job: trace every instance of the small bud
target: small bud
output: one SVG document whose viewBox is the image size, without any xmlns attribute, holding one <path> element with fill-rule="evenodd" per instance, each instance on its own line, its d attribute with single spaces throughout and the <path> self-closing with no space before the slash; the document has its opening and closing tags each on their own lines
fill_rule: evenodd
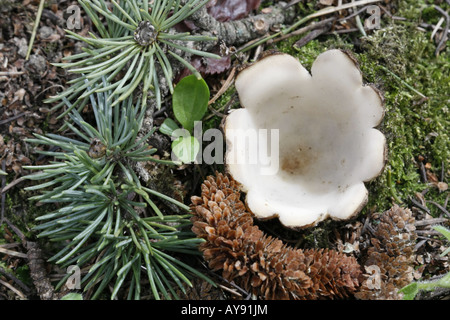
<svg viewBox="0 0 450 320">
<path fill-rule="evenodd" d="M 141 21 L 138 26 L 134 33 L 134 39 L 142 46 L 147 46 L 153 43 L 157 38 L 157 33 L 153 25 L 148 21 Z"/>
</svg>

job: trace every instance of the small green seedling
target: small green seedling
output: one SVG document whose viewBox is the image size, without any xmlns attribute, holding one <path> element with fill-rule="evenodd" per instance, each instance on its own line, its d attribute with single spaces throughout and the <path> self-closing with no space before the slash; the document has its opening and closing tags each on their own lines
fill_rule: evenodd
<svg viewBox="0 0 450 320">
<path fill-rule="evenodd" d="M 70 293 L 66 295 L 61 298 L 60 300 L 83 300 L 83 298 L 81 294 L 77 293 Z"/>
<path fill-rule="evenodd" d="M 177 85 L 174 90 L 172 101 L 173 103 L 173 109 L 175 117 L 187 131 L 193 131 L 195 121 L 200 121 L 203 117 L 207 109 L 210 94 L 209 89 L 206 83 L 203 79 L 198 79 L 193 74 L 182 79 Z"/>
<path fill-rule="evenodd" d="M 172 151 L 179 161 L 186 163 L 190 163 L 195 160 L 202 143 L 190 134 L 193 131 L 195 122 L 202 119 L 207 110 L 210 93 L 207 84 L 203 79 L 199 79 L 193 74 L 182 79 L 175 88 L 172 99 L 172 104 L 175 117 L 184 129 L 181 129 L 173 119 L 167 118 L 160 127 L 160 132 L 170 136 L 174 139 L 172 143 Z"/>
</svg>

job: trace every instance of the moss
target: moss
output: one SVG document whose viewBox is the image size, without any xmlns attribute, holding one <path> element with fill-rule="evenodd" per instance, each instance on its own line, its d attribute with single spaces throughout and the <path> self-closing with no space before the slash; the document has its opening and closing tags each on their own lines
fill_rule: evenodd
<svg viewBox="0 0 450 320">
<path fill-rule="evenodd" d="M 442 16 L 438 11 L 431 6 L 429 7 L 424 7 L 421 13 L 421 17 L 423 21 L 427 21 L 427 23 L 433 24 L 437 24 L 440 19 Z"/>
<path fill-rule="evenodd" d="M 54 210 L 54 207 L 49 205 L 37 205 L 35 201 L 29 201 L 28 199 L 33 196 L 32 192 L 14 189 L 16 192 L 8 192 L 6 195 L 6 211 L 10 213 L 6 215 L 13 225 L 14 225 L 24 234 L 26 238 L 30 240 L 35 238 L 36 233 L 32 230 L 36 224 L 35 218 L 50 212 Z M 16 241 L 21 242 L 21 239 L 17 238 Z"/>
<path fill-rule="evenodd" d="M 416 23 L 423 22 L 431 24 L 436 24 L 439 20 L 441 16 L 434 7 L 436 1 L 428 0 L 404 0 L 399 2 L 399 9 L 396 15 L 400 17 L 406 18 L 406 23 Z M 446 1 L 439 1 L 442 2 L 438 5 L 444 10 L 448 10 L 449 5 L 444 2 Z"/>
<path fill-rule="evenodd" d="M 317 10 L 316 5 L 317 7 L 316 1 L 300 1 L 297 5 L 297 9 L 298 15 L 299 17 L 303 17 L 309 15 L 313 13 Z"/>
<path fill-rule="evenodd" d="M 366 39 L 362 46 L 364 51 L 359 55 L 362 73 L 369 74 L 377 69 L 376 78 L 372 78 L 381 88 L 384 93 L 386 101 L 386 116 L 380 128 L 388 137 L 389 157 L 387 167 L 382 177 L 370 185 L 373 192 L 371 203 L 376 204 L 384 210 L 389 205 L 390 199 L 383 187 L 387 187 L 387 171 L 391 170 L 397 192 L 404 201 L 413 196 L 415 192 L 420 192 L 429 187 L 421 182 L 418 169 L 417 158 L 422 155 L 431 165 L 431 169 L 440 176 L 442 163 L 448 168 L 450 147 L 448 133 L 449 124 L 448 105 L 449 100 L 444 88 L 450 81 L 450 76 L 442 71 L 449 70 L 448 49 L 438 57 L 434 56 L 435 45 L 429 41 L 429 35 L 411 26 L 393 25 L 388 28 L 378 31 Z M 444 196 L 432 188 L 426 197 L 442 203 Z M 408 85 L 427 97 L 426 99 L 408 87 Z"/>
<path fill-rule="evenodd" d="M 449 157 L 450 142 L 448 134 L 450 118 L 448 112 L 449 98 L 446 89 L 450 81 L 449 71 L 450 65 L 448 46 L 437 58 L 434 52 L 437 46 L 429 40 L 431 33 L 417 30 L 417 16 L 419 8 L 411 6 L 407 3 L 399 7 L 401 16 L 415 15 L 416 19 L 400 24 L 390 24 L 364 38 L 353 41 L 337 35 L 327 35 L 310 42 L 299 50 L 295 50 L 292 46 L 300 37 L 294 37 L 276 45 L 278 50 L 296 56 L 305 67 L 310 70 L 312 63 L 319 54 L 331 48 L 349 49 L 354 53 L 359 63 L 365 82 L 373 84 L 384 92 L 386 103 L 386 114 L 383 122 L 379 128 L 387 137 L 389 151 L 387 165 L 382 175 L 368 184 L 370 195 L 369 203 L 365 211 L 375 209 L 381 211 L 387 210 L 392 204 L 392 191 L 405 202 L 416 193 L 430 189 L 425 198 L 442 204 L 445 199 L 446 193 L 439 193 L 437 189 L 421 182 L 417 158 L 422 155 L 431 165 L 431 170 L 440 178 L 442 163 L 446 168 L 450 168 Z M 388 173 L 391 174 L 392 185 L 388 185 Z M 430 208 L 433 213 L 437 213 L 436 208 Z M 428 98 L 423 98 L 420 93 Z"/>
<path fill-rule="evenodd" d="M 1 224 L 0 227 L 0 245 L 3 244 L 7 243 L 6 239 L 5 238 L 5 228 L 6 224 Z"/>
</svg>

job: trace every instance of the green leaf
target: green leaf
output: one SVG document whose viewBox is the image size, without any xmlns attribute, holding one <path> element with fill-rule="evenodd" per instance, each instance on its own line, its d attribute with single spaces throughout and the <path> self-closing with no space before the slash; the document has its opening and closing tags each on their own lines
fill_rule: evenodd
<svg viewBox="0 0 450 320">
<path fill-rule="evenodd" d="M 445 228 L 444 226 L 437 225 L 432 228 L 439 232 L 446 237 L 449 242 L 450 240 L 450 229 Z M 441 255 L 442 257 L 450 253 L 450 248 L 449 246 Z"/>
<path fill-rule="evenodd" d="M 181 136 L 176 140 L 172 142 L 172 150 L 175 155 L 178 159 L 184 163 L 191 163 L 195 161 L 197 155 L 200 150 L 200 144 L 198 140 L 194 137 L 190 136 Z"/>
<path fill-rule="evenodd" d="M 443 234 L 447 239 L 448 240 L 450 241 L 450 229 L 445 228 L 444 226 L 436 225 L 437 226 L 433 226 L 433 230 L 434 229 L 439 232 Z"/>
<path fill-rule="evenodd" d="M 161 125 L 159 129 L 160 132 L 169 136 L 172 136 L 173 132 L 179 128 L 175 121 L 174 120 L 170 118 L 166 118 L 162 124 Z"/>
<path fill-rule="evenodd" d="M 446 288 L 450 288 L 450 272 L 448 272 L 445 276 L 440 279 L 439 278 L 438 285 L 441 287 Z"/>
<path fill-rule="evenodd" d="M 418 284 L 414 282 L 406 286 L 398 291 L 404 293 L 403 300 L 413 300 L 417 294 L 419 290 Z"/>
<path fill-rule="evenodd" d="M 186 129 L 190 131 L 194 128 L 194 122 L 202 119 L 207 109 L 210 94 L 209 89 L 206 83 L 203 79 L 198 80 L 195 75 L 190 75 L 181 80 L 174 89 L 173 98 L 173 109 L 175 117 L 182 125 Z"/>
<path fill-rule="evenodd" d="M 83 298 L 81 294 L 75 293 L 70 293 L 66 295 L 61 298 L 61 300 L 83 300 Z"/>
</svg>

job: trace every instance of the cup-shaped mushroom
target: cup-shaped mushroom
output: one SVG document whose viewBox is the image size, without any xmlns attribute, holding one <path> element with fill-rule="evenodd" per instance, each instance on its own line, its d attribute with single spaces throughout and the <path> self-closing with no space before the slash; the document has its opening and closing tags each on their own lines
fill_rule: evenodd
<svg viewBox="0 0 450 320">
<path fill-rule="evenodd" d="M 312 66 L 310 74 L 295 57 L 285 54 L 275 54 L 264 58 L 240 72 L 235 83 L 242 107 L 231 112 L 226 118 L 224 129 L 227 145 L 225 160 L 228 172 L 242 185 L 248 207 L 256 217 L 264 219 L 277 216 L 286 227 L 299 228 L 313 225 L 329 217 L 336 219 L 347 219 L 358 213 L 367 202 L 368 192 L 364 183 L 378 176 L 384 168 L 386 153 L 386 141 L 384 135 L 375 128 L 381 121 L 384 115 L 383 99 L 377 90 L 370 86 L 363 85 L 362 75 L 353 58 L 341 50 L 329 50 L 318 56 Z"/>
</svg>

